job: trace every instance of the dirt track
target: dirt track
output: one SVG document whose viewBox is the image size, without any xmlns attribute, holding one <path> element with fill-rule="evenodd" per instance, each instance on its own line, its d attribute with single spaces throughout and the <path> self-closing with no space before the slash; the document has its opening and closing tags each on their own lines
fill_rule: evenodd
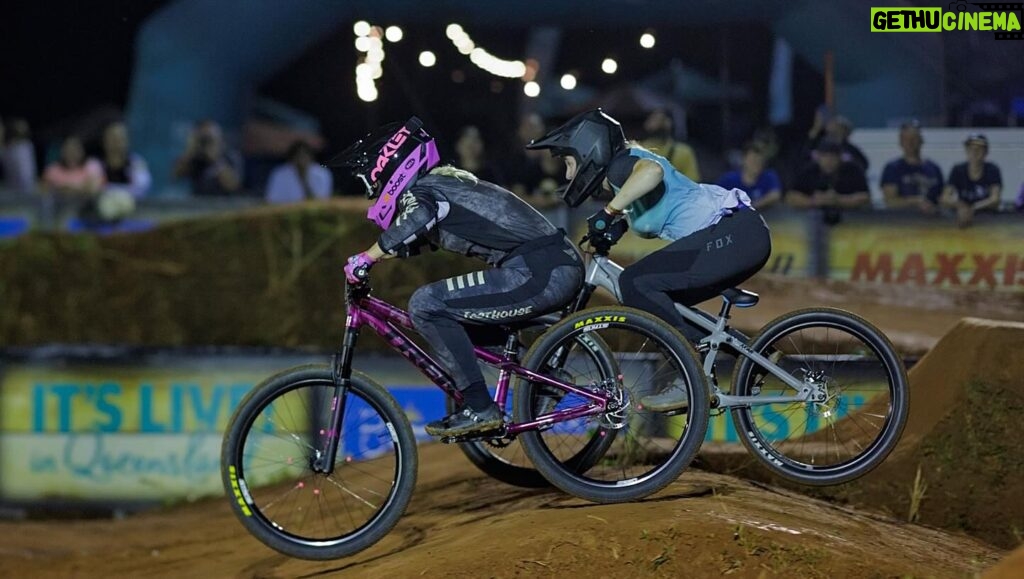
<svg viewBox="0 0 1024 579">
<path fill-rule="evenodd" d="M 792 577 L 969 577 L 993 565 L 1005 552 L 974 539 L 858 512 L 735 478 L 691 470 L 663 492 L 637 504 L 594 506 L 553 491 L 525 491 L 484 478 L 455 448 L 436 445 L 422 448 L 420 480 L 410 510 L 390 536 L 371 549 L 349 559 L 321 564 L 292 560 L 271 551 L 246 534 L 222 499 L 111 521 L 0 522 L 0 577 L 313 577 L 530 577 L 537 576 Z M 879 325 L 904 353 L 923 354 L 965 315 L 1024 320 L 1023 300 L 1016 294 L 979 294 L 808 282 L 759 275 L 744 286 L 763 295 L 759 307 L 734 313 L 737 327 L 755 329 L 782 312 L 814 304 L 848 308 Z M 998 577 L 1015 577 L 1013 568 Z"/>
<path fill-rule="evenodd" d="M 422 448 L 420 478 L 411 507 L 396 529 L 378 545 L 350 559 L 321 563 L 292 560 L 271 551 L 245 533 L 222 499 L 112 521 L 0 522 L 0 577 L 228 576 L 257 577 L 444 577 L 623 576 L 704 577 L 725 574 L 737 577 L 887 577 L 891 576 L 966 577 L 993 565 L 1003 553 L 970 538 L 882 519 L 729 477 L 691 470 L 660 494 L 640 503 L 601 506 L 585 503 L 556 492 L 515 489 L 484 477 L 453 447 L 433 445 Z"/>
</svg>

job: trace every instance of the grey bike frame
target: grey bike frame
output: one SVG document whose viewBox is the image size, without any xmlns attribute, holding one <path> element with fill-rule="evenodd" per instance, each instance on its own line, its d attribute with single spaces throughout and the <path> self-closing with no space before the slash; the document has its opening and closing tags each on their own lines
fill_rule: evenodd
<svg viewBox="0 0 1024 579">
<path fill-rule="evenodd" d="M 675 304 L 676 309 L 686 320 L 708 332 L 708 336 L 702 339 L 700 343 L 707 343 L 710 350 L 703 363 L 703 370 L 706 376 L 709 389 L 717 399 L 717 407 L 735 407 L 781 403 L 808 402 L 816 400 L 824 400 L 825 394 L 821 384 L 799 380 L 766 357 L 750 349 L 747 344 L 735 338 L 727 332 L 728 325 L 726 316 L 714 318 L 713 322 L 702 314 L 680 304 Z M 738 396 L 724 393 L 710 377 L 721 344 L 727 344 L 777 377 L 797 393 L 789 396 Z M 623 268 L 604 255 L 591 255 L 586 272 L 586 282 L 605 289 L 622 303 L 619 281 Z"/>
</svg>

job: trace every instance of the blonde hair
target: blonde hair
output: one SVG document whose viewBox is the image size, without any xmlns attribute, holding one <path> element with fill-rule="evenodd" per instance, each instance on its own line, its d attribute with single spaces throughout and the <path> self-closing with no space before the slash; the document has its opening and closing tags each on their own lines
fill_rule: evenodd
<svg viewBox="0 0 1024 579">
<path fill-rule="evenodd" d="M 429 174 L 456 178 L 461 181 L 468 181 L 476 184 L 479 180 L 473 173 L 450 165 L 445 165 L 434 168 L 429 173 Z"/>
<path fill-rule="evenodd" d="M 655 148 L 650 148 L 646 147 L 639 142 L 635 140 L 627 140 L 626 147 L 628 149 L 638 149 L 657 154 L 656 151 L 658 150 Z"/>
</svg>

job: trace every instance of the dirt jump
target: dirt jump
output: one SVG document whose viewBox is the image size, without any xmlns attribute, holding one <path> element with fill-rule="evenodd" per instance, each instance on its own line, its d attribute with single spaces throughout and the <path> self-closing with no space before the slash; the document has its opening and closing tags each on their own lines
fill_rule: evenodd
<svg viewBox="0 0 1024 579">
<path fill-rule="evenodd" d="M 434 444 L 421 448 L 420 477 L 411 507 L 396 528 L 379 544 L 348 559 L 318 563 L 289 559 L 270 550 L 245 533 L 222 498 L 134 516 L 122 520 L 0 522 L 0 576 L 9 577 L 225 577 L 455 577 L 616 576 L 695 577 L 728 575 L 738 577 L 885 577 L 894 576 L 967 577 L 994 564 L 1003 553 L 972 538 L 881 518 L 723 475 L 691 470 L 662 492 L 642 502 L 602 506 L 583 502 L 551 490 L 524 490 L 502 484 L 480 474 L 456 448 Z"/>
<path fill-rule="evenodd" d="M 846 489 L 838 489 L 850 502 L 862 506 L 873 505 L 927 524 L 966 532 L 999 546 L 1010 548 L 1018 546 L 1024 538 L 1024 445 L 1020 445 L 1020 418 L 1024 405 L 1024 324 L 967 318 L 950 331 L 910 372 L 911 390 L 911 412 L 900 445 L 881 468 Z"/>
</svg>

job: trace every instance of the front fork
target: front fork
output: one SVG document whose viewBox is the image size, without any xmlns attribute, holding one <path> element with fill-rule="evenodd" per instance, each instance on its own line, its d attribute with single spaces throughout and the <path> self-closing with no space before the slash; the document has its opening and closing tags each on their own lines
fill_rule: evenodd
<svg viewBox="0 0 1024 579">
<path fill-rule="evenodd" d="M 331 402 L 331 418 L 330 425 L 326 432 L 319 433 L 324 437 L 312 465 L 314 472 L 329 474 L 333 472 L 343 424 L 343 420 L 348 390 L 351 383 L 351 364 L 356 342 L 360 331 L 356 326 L 347 325 L 342 346 L 339 352 L 332 357 L 332 375 L 334 387 Z"/>
</svg>

